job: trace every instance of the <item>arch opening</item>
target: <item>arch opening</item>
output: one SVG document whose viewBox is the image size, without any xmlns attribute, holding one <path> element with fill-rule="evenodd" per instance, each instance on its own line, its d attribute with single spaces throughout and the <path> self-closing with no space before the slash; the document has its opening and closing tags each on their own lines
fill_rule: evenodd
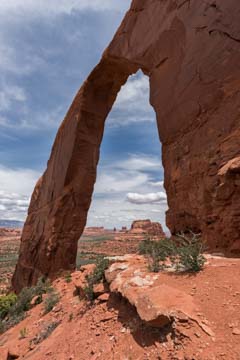
<svg viewBox="0 0 240 360">
<path fill-rule="evenodd" d="M 121 89 L 111 111 L 106 120 L 104 134 L 100 152 L 100 160 L 97 169 L 97 178 L 94 189 L 92 202 L 88 214 L 87 227 L 104 227 L 108 229 L 125 227 L 129 227 L 134 220 L 147 219 L 160 222 L 166 231 L 165 218 L 167 207 L 166 195 L 163 184 L 163 169 L 161 161 L 161 144 L 159 139 L 155 112 L 149 102 L 149 78 L 140 71 L 129 77 L 126 83 Z"/>
</svg>

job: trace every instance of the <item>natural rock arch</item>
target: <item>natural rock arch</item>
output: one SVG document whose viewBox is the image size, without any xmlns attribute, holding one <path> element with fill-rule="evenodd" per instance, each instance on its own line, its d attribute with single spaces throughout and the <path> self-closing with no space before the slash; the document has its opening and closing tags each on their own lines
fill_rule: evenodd
<svg viewBox="0 0 240 360">
<path fill-rule="evenodd" d="M 102 138 L 105 120 L 121 87 L 130 75 L 141 69 L 150 78 L 150 101 L 156 112 L 159 134 L 162 144 L 165 185 L 168 197 L 169 210 L 167 214 L 167 224 L 172 233 L 189 228 L 202 231 L 204 238 L 211 247 L 223 247 L 227 249 L 240 249 L 240 214 L 239 210 L 240 190 L 239 106 L 240 100 L 240 46 L 240 5 L 239 0 L 207 0 L 203 1 L 165 0 L 134 0 L 121 25 L 111 43 L 104 53 L 100 62 L 84 83 L 74 100 L 58 132 L 46 171 L 35 187 L 21 241 L 20 255 L 13 279 L 13 287 L 17 292 L 24 286 L 34 284 L 40 275 L 53 277 L 62 270 L 74 269 L 78 240 L 84 228 L 96 177 L 96 168 L 99 156 L 99 148 Z"/>
</svg>

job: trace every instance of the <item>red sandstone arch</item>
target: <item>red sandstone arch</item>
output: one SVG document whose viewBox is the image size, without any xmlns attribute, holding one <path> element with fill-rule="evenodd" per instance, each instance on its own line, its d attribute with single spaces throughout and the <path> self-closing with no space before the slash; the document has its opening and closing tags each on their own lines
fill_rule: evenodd
<svg viewBox="0 0 240 360">
<path fill-rule="evenodd" d="M 74 100 L 58 132 L 46 171 L 35 187 L 22 237 L 19 259 L 13 279 L 13 287 L 17 292 L 24 286 L 34 284 L 40 275 L 54 277 L 59 271 L 73 269 L 75 265 L 77 242 L 84 228 L 96 177 L 96 171 L 105 120 L 121 87 L 126 81 L 129 75 L 140 69 L 150 77 L 150 101 L 156 112 L 159 132 L 163 148 L 163 163 L 165 171 L 165 185 L 168 197 L 169 210 L 167 216 L 167 223 L 172 233 L 189 228 L 201 230 L 205 238 L 210 246 L 236 250 L 240 250 L 240 211 L 239 207 L 240 193 L 240 118 L 239 114 L 240 94 L 240 22 L 240 0 L 207 0 L 203 1 L 165 0 L 134 0 L 113 40 L 103 55 L 102 59 L 84 83 Z"/>
</svg>

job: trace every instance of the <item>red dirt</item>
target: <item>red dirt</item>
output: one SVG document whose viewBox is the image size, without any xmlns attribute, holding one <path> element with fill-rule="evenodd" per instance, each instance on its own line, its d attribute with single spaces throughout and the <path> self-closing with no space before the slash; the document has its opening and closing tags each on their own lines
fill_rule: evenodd
<svg viewBox="0 0 240 360">
<path fill-rule="evenodd" d="M 68 360 L 72 359 L 85 360 L 104 360 L 108 359 L 121 360 L 127 359 L 152 360 L 158 359 L 181 360 L 240 360 L 240 287 L 239 283 L 240 273 L 240 259 L 215 258 L 211 257 L 202 272 L 194 276 L 159 273 L 159 282 L 180 290 L 191 296 L 199 311 L 198 316 L 211 330 L 209 336 L 193 322 L 182 324 L 181 333 L 174 333 L 172 328 L 158 329 L 149 327 L 141 321 L 134 308 L 124 299 L 111 293 L 108 301 L 95 300 L 94 305 L 90 307 L 87 302 L 74 295 L 75 283 L 82 283 L 84 276 L 83 272 L 79 271 L 72 273 L 72 282 L 68 283 L 62 278 L 55 281 L 53 285 L 61 295 L 61 300 L 49 314 L 43 316 L 43 305 L 41 304 L 30 310 L 26 319 L 0 337 L 0 359 L 5 360 L 4 352 L 17 353 L 19 359 L 48 360 Z M 48 338 L 37 346 L 30 343 L 37 336 L 46 325 L 55 321 L 60 321 L 59 325 Z M 26 328 L 26 338 L 19 340 L 20 330 Z M 88 265 L 88 273 L 92 266 Z"/>
</svg>

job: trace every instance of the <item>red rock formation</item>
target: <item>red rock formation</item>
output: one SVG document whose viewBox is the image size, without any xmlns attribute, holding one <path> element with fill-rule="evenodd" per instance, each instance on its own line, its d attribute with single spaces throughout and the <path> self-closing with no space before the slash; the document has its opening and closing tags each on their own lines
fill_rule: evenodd
<svg viewBox="0 0 240 360">
<path fill-rule="evenodd" d="M 130 75 L 141 69 L 150 78 L 150 101 L 156 112 L 159 134 L 162 144 L 163 162 L 165 173 L 165 187 L 167 192 L 169 209 L 166 222 L 173 233 L 190 228 L 201 232 L 210 246 L 229 248 L 237 242 L 240 236 L 239 187 L 239 164 L 232 170 L 231 163 L 240 156 L 239 144 L 240 132 L 239 124 L 240 82 L 240 0 L 207 0 L 203 1 L 173 0 L 158 1 L 154 0 L 134 0 L 113 40 L 105 52 L 100 62 L 92 72 L 79 91 L 58 132 L 46 172 L 37 184 L 33 194 L 27 220 L 23 231 L 20 256 L 12 284 L 16 290 L 35 282 L 39 275 L 55 276 L 61 269 L 74 269 L 77 241 L 84 228 L 92 194 L 105 120 L 121 87 Z"/>
<path fill-rule="evenodd" d="M 166 237 L 165 233 L 163 231 L 161 224 L 157 222 L 152 222 L 148 219 L 149 220 L 137 220 L 132 223 L 130 232 L 133 233 L 143 233 L 149 235 L 157 236 L 162 238 Z"/>
</svg>

